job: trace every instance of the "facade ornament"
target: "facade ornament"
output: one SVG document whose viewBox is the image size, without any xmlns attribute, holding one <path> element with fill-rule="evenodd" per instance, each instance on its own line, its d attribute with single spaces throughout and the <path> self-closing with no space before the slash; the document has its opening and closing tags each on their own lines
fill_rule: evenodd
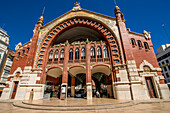
<svg viewBox="0 0 170 113">
<path fill-rule="evenodd" d="M 65 46 L 69 46 L 70 45 L 67 39 L 65 45 Z"/>
<path fill-rule="evenodd" d="M 130 32 L 131 31 L 130 28 L 127 28 L 127 31 Z"/>
<path fill-rule="evenodd" d="M 151 38 L 151 35 L 150 34 L 151 32 L 148 32 L 144 30 L 143 33 L 144 37 L 148 40 L 152 39 Z"/>
<path fill-rule="evenodd" d="M 115 14 L 121 13 L 120 9 L 116 4 L 115 8 L 114 13 L 115 11 Z"/>
<path fill-rule="evenodd" d="M 77 2 L 73 4 L 75 5 L 72 10 L 73 11 L 79 11 L 83 9 L 80 7 L 80 3 L 79 3 L 76 1 Z"/>
<path fill-rule="evenodd" d="M 41 15 L 38 21 L 38 24 L 41 24 L 43 27 L 44 22 L 43 13 L 42 16 Z"/>
<path fill-rule="evenodd" d="M 90 44 L 90 42 L 87 37 L 86 42 L 86 44 Z"/>
<path fill-rule="evenodd" d="M 17 44 L 15 48 L 15 51 L 19 49 L 22 45 L 21 41 L 20 43 Z"/>
<path fill-rule="evenodd" d="M 151 70 L 155 69 L 153 67 L 148 61 L 144 60 L 143 61 L 140 65 L 139 67 L 141 71 L 142 69 L 143 71 L 143 67 L 146 66 L 148 66 Z"/>
<path fill-rule="evenodd" d="M 121 17 L 123 22 L 127 21 L 124 19 L 124 14 L 122 12 Z"/>
<path fill-rule="evenodd" d="M 20 76 L 20 72 L 17 72 L 15 75 L 16 78 L 19 78 Z"/>
</svg>

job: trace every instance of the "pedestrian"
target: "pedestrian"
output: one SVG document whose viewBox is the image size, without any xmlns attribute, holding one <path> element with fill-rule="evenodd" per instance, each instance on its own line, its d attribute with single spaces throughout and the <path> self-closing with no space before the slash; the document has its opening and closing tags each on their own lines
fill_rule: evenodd
<svg viewBox="0 0 170 113">
<path fill-rule="evenodd" d="M 34 92 L 32 88 L 31 90 L 29 100 L 31 103 L 33 100 Z"/>
<path fill-rule="evenodd" d="M 100 90 L 100 95 L 102 99 L 103 96 L 103 92 L 104 91 Z"/>
<path fill-rule="evenodd" d="M 100 94 L 98 90 L 96 93 L 96 95 L 99 99 L 100 98 Z"/>
</svg>

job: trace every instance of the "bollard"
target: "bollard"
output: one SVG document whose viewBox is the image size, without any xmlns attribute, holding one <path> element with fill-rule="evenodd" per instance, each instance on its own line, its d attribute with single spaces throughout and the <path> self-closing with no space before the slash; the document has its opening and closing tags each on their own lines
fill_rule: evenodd
<svg viewBox="0 0 170 113">
<path fill-rule="evenodd" d="M 33 88 L 30 93 L 29 101 L 32 102 L 33 100 L 34 93 L 33 90 Z"/>
</svg>

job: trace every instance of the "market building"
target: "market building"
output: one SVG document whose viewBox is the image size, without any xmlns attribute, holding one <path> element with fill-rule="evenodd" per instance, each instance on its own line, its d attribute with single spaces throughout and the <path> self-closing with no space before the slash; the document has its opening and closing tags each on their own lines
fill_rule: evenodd
<svg viewBox="0 0 170 113">
<path fill-rule="evenodd" d="M 52 97 L 63 99 L 67 99 L 68 96 L 73 98 L 78 94 L 84 98 L 91 99 L 96 96 L 95 95 L 96 90 L 101 93 L 103 98 L 109 98 L 135 100 L 155 98 L 169 98 L 169 90 L 164 81 L 164 76 L 162 76 L 161 69 L 158 64 L 153 48 L 150 33 L 144 30 L 143 34 L 135 33 L 126 28 L 124 16 L 121 12 L 119 7 L 115 5 L 115 18 L 111 17 L 87 10 L 81 8 L 79 3 L 76 2 L 73 9 L 45 25 L 44 24 L 43 14 L 39 19 L 33 31 L 33 38 L 27 43 L 22 45 L 21 43 L 17 44 L 12 66 L 6 87 L 3 92 L 1 98 L 5 99 L 28 100 L 30 96 L 30 92 L 34 93 L 33 99 L 40 99 Z"/>
</svg>

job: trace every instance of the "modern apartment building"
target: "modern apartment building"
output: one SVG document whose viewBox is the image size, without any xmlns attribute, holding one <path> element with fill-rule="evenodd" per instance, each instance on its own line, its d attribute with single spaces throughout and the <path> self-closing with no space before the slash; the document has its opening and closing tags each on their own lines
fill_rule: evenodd
<svg viewBox="0 0 170 113">
<path fill-rule="evenodd" d="M 164 44 L 166 45 L 161 45 L 158 49 L 157 47 L 157 51 L 158 53 L 156 55 L 158 62 L 162 70 L 162 73 L 165 78 L 165 83 L 166 83 L 170 84 L 170 44 Z"/>
<path fill-rule="evenodd" d="M 7 33 L 4 29 L 0 28 L 0 77 L 1 79 L 1 75 L 2 75 L 5 64 L 6 58 L 7 58 L 8 50 L 7 48 L 9 44 L 9 37 Z M 0 81 L 0 94 L 1 94 L 3 89 L 5 86 L 5 84 L 2 84 Z"/>
</svg>

